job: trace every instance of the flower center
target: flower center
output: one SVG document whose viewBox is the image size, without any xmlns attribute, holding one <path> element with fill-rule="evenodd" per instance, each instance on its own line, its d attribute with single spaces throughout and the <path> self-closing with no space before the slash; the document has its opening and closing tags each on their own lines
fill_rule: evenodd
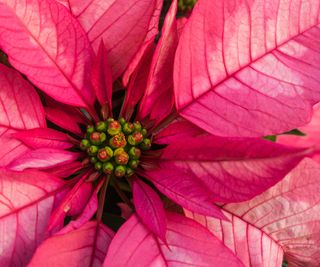
<svg viewBox="0 0 320 267">
<path fill-rule="evenodd" d="M 139 159 L 143 150 L 148 150 L 151 146 L 151 140 L 147 136 L 147 132 L 139 122 L 130 123 L 121 117 L 118 121 L 110 118 L 105 121 L 98 122 L 95 126 L 91 125 L 88 125 L 85 138 L 81 140 L 80 145 L 81 150 L 86 151 L 91 162 L 97 171 L 118 177 L 129 176 L 133 174 L 139 163 Z"/>
</svg>

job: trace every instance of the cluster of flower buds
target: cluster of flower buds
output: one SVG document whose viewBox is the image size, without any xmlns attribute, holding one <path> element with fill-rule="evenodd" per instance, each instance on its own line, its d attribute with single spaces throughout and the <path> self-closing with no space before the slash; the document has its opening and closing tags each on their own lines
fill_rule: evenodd
<svg viewBox="0 0 320 267">
<path fill-rule="evenodd" d="M 134 173 L 134 171 L 138 166 L 142 150 L 148 150 L 151 146 L 151 140 L 147 136 L 147 132 L 139 122 L 131 123 L 122 118 L 116 120 L 110 118 L 105 121 L 101 121 L 93 125 L 88 125 L 85 138 L 81 140 L 80 147 L 83 151 L 86 151 L 92 164 L 94 164 L 96 170 L 102 173 L 113 175 L 117 177 L 130 176 Z"/>
</svg>

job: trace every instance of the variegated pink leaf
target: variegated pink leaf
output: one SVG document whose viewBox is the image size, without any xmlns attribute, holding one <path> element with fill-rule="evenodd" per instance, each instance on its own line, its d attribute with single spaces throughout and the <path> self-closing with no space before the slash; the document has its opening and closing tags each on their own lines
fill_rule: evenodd
<svg viewBox="0 0 320 267">
<path fill-rule="evenodd" d="M 77 267 L 79 266 L 84 267 L 98 267 L 102 265 L 110 243 L 113 237 L 113 232 L 103 224 L 96 221 L 92 221 L 87 223 L 77 230 L 62 234 L 58 234 L 44 241 L 37 250 L 28 266 L 29 267 L 37 267 L 41 266 L 54 267 L 60 266 Z"/>
<path fill-rule="evenodd" d="M 137 217 L 133 215 L 120 229 L 115 236 L 109 248 L 103 267 L 119 267 L 130 266 L 135 267 L 160 266 L 158 267 L 167 266 L 226 266 L 230 267 L 235 266 L 244 266 L 237 257 L 206 229 L 199 224 L 182 216 L 172 213 L 167 213 L 168 222 L 166 235 L 167 245 L 155 236 L 141 223 Z"/>
<path fill-rule="evenodd" d="M 320 36 L 320 2 L 316 0 L 281 1 L 277 0 L 249 1 L 199 0 L 182 32 L 175 60 L 174 87 L 177 110 L 184 117 L 212 134 L 223 136 L 259 136 L 284 132 L 305 124 L 310 119 L 312 105 L 320 100 L 320 79 L 320 52 L 319 48 Z"/>
<path fill-rule="evenodd" d="M 45 148 L 66 149 L 70 148 L 74 145 L 73 144 L 67 134 L 64 133 L 53 129 L 47 128 L 34 128 L 36 129 L 32 129 L 18 132 L 15 134 L 13 136 L 21 141 L 25 144 L 32 148 L 38 149 L 39 148 Z"/>
<path fill-rule="evenodd" d="M 119 77 L 133 58 L 135 54 L 143 43 L 151 27 L 158 24 L 153 18 L 156 7 L 157 0 L 97 0 L 87 1 L 69 0 L 68 5 L 71 11 L 81 24 L 96 52 L 102 39 L 105 43 L 107 51 L 113 78 L 114 80 Z"/>
<path fill-rule="evenodd" d="M 36 85 L 42 90 L 57 100 L 68 104 L 85 107 L 90 106 L 94 100 L 94 96 L 89 85 L 90 71 L 93 52 L 85 34 L 76 19 L 63 7 L 54 0 L 40 1 L 42 0 L 30 0 L 32 1 L 18 0 L 14 1 L 0 0 L 0 47 L 8 54 L 10 63 L 17 69 L 23 73 Z"/>
<path fill-rule="evenodd" d="M 249 201 L 237 204 L 227 204 L 222 207 L 226 216 L 228 217 L 230 221 L 221 221 L 214 218 L 198 215 L 187 212 L 187 215 L 193 218 L 204 225 L 209 229 L 233 251 L 234 251 L 246 266 L 258 267 L 262 266 L 281 267 L 282 263 L 283 257 L 288 261 L 289 266 L 296 267 L 300 266 L 317 267 L 320 263 L 320 197 L 318 193 L 320 189 L 320 166 L 309 159 L 305 159 L 282 181 L 259 196 Z"/>
<path fill-rule="evenodd" d="M 62 166 L 74 162 L 78 158 L 79 154 L 74 152 L 67 151 L 59 149 L 43 148 L 39 148 L 41 149 L 30 150 L 21 155 L 10 163 L 7 167 L 12 170 L 21 171 L 30 168 L 43 169 Z"/>
<path fill-rule="evenodd" d="M 155 51 L 153 57 L 149 72 L 149 75 L 145 92 L 140 104 L 140 108 L 137 117 L 141 120 L 146 117 L 156 125 L 172 112 L 174 102 L 173 95 L 173 66 L 175 51 L 178 44 L 178 38 L 176 18 L 177 8 L 177 0 L 173 1 L 169 10 L 166 16 L 162 30 L 161 37 L 158 43 Z"/>
<path fill-rule="evenodd" d="M 20 172 L 16 172 L 0 169 L 0 250 L 1 254 L 0 261 L 0 266 L 13 267 L 23 267 L 27 264 L 36 248 L 48 234 L 47 227 L 51 212 L 64 195 L 66 189 L 66 185 L 63 181 L 52 176 L 38 171 L 31 170 Z"/>
<path fill-rule="evenodd" d="M 1 64 L 0 65 L 0 134 L 0 166 L 6 166 L 13 160 L 30 149 L 27 147 L 18 140 L 11 136 L 19 131 L 29 129 L 46 126 L 44 111 L 39 98 L 34 89 L 14 70 L 8 68 Z"/>
<path fill-rule="evenodd" d="M 134 179 L 132 189 L 133 197 L 133 201 L 135 209 L 137 214 L 141 219 L 142 222 L 155 234 L 161 239 L 165 242 L 166 225 L 166 221 L 165 210 L 162 202 L 160 198 L 155 191 L 146 184 L 138 179 Z"/>
<path fill-rule="evenodd" d="M 184 138 L 171 143 L 164 149 L 161 156 L 153 163 L 160 168 L 146 171 L 146 175 L 165 195 L 171 192 L 169 197 L 172 197 L 172 192 L 179 193 L 175 199 L 176 202 L 181 199 L 180 194 L 184 196 L 188 194 L 199 197 L 199 201 L 194 200 L 198 205 L 205 200 L 205 192 L 209 193 L 211 200 L 228 203 L 247 200 L 261 193 L 278 182 L 292 169 L 293 169 L 306 153 L 303 149 L 288 147 L 265 140 L 252 138 L 225 138 L 206 135 L 199 138 Z M 202 193 L 196 193 L 201 189 Z"/>
</svg>

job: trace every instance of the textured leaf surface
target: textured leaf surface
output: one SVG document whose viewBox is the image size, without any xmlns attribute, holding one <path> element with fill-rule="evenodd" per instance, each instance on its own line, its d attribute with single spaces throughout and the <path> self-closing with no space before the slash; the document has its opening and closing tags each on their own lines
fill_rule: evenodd
<svg viewBox="0 0 320 267">
<path fill-rule="evenodd" d="M 94 96 L 89 85 L 89 70 L 91 66 L 92 54 L 93 53 L 89 42 L 82 28 L 66 9 L 53 0 L 43 1 L 38 0 L 26 1 L 22 0 L 10 1 L 2 0 L 0 3 L 0 47 L 8 54 L 10 63 L 17 69 L 23 73 L 38 87 L 57 100 L 69 104 L 79 106 L 87 106 L 94 102 Z"/>
<path fill-rule="evenodd" d="M 14 158 L 18 157 L 29 150 L 29 149 L 18 140 L 11 135 L 22 130 L 46 126 L 43 107 L 38 96 L 32 87 L 15 71 L 4 66 L 5 65 L 0 64 L 0 140 L 0 166 L 5 166 L 11 162 Z"/>
<path fill-rule="evenodd" d="M 64 234 L 59 234 L 59 233 L 43 242 L 36 252 L 29 265 L 29 267 L 36 267 L 43 266 L 52 267 L 63 266 L 76 267 L 80 266 L 85 267 L 97 267 L 102 266 L 103 261 L 109 245 L 114 233 L 103 224 L 95 221 L 92 221 L 87 223 L 78 229 Z"/>
<path fill-rule="evenodd" d="M 115 79 L 119 77 L 140 47 L 144 42 L 150 27 L 154 27 L 157 22 L 153 20 L 154 13 L 156 9 L 156 0 L 95 0 L 89 1 L 68 0 L 71 10 L 83 27 L 95 51 L 98 51 L 100 41 L 103 40 L 106 46 L 107 51 L 113 78 Z"/>
<path fill-rule="evenodd" d="M 317 161 L 318 162 L 320 162 L 320 108 L 320 104 L 318 104 L 314 106 L 313 111 L 313 115 L 311 121 L 307 124 L 302 127 L 298 128 L 306 135 L 304 136 L 290 135 L 286 134 L 277 136 L 277 142 L 287 145 L 303 147 L 311 147 L 314 149 L 314 153 L 311 155 L 313 159 Z"/>
<path fill-rule="evenodd" d="M 133 201 L 135 209 L 142 222 L 154 233 L 163 240 L 165 240 L 166 226 L 166 219 L 165 212 L 162 201 L 155 191 L 146 184 L 138 179 L 133 180 L 133 186 L 132 190 L 133 194 Z"/>
<path fill-rule="evenodd" d="M 261 139 L 249 138 L 224 138 L 212 136 L 203 136 L 200 138 L 186 138 L 172 143 L 164 149 L 162 154 L 155 164 L 160 165 L 160 168 L 147 172 L 148 177 L 161 184 L 171 191 L 179 187 L 190 180 L 195 186 L 185 187 L 185 194 L 194 191 L 196 187 L 201 187 L 210 192 L 213 200 L 226 203 L 243 201 L 251 198 L 261 193 L 282 179 L 302 158 L 305 152 L 301 149 L 292 148 Z"/>
<path fill-rule="evenodd" d="M 289 266 L 307 266 L 314 267 L 319 266 L 320 260 L 320 239 L 319 235 L 320 225 L 320 198 L 318 193 L 320 185 L 320 166 L 309 159 L 305 159 L 282 181 L 259 196 L 249 201 L 237 204 L 228 204 L 222 207 L 230 221 L 220 221 L 214 218 L 197 215 L 187 212 L 189 216 L 194 218 L 207 227 L 232 250 L 236 253 L 246 266 L 281 266 L 283 254 L 289 263 Z"/>
<path fill-rule="evenodd" d="M 51 212 L 60 200 L 65 192 L 65 183 L 59 179 L 57 179 L 50 175 L 36 171 L 32 171 L 16 172 L 0 169 L 0 265 L 3 266 L 21 267 L 25 266 L 30 259 L 34 251 L 47 235 L 47 227 Z"/>
<path fill-rule="evenodd" d="M 64 133 L 53 129 L 47 128 L 37 128 L 28 130 L 24 131 L 21 131 L 15 134 L 14 133 L 14 137 L 20 140 L 25 144 L 31 147 L 36 149 L 39 148 L 49 148 L 64 149 L 71 148 L 73 145 L 70 138 Z"/>
<path fill-rule="evenodd" d="M 161 37 L 157 45 L 152 61 L 145 93 L 141 101 L 139 113 L 137 115 L 140 120 L 148 116 L 150 120 L 156 124 L 171 113 L 174 104 L 173 93 L 173 67 L 175 51 L 178 43 L 178 38 L 176 18 L 177 8 L 177 1 L 173 1 L 169 10 L 166 16 L 162 30 Z"/>
<path fill-rule="evenodd" d="M 174 77 L 176 106 L 181 115 L 212 134 L 224 136 L 259 136 L 284 132 L 305 124 L 310 118 L 312 105 L 320 99 L 319 89 L 320 57 L 319 51 L 320 31 L 319 25 L 320 21 L 319 0 L 295 1 L 268 0 L 260 1 L 243 1 L 203 0 L 198 2 L 182 33 L 176 55 Z"/>
<path fill-rule="evenodd" d="M 153 235 L 144 225 L 140 223 L 137 217 L 133 215 L 120 229 L 115 236 L 111 244 L 105 261 L 103 267 L 111 267 L 115 266 L 119 267 L 126 266 L 138 267 L 151 266 L 228 266 L 243 266 L 243 264 L 236 258 L 232 252 L 228 249 L 204 228 L 195 222 L 177 214 L 171 214 L 167 213 L 168 220 L 166 237 L 167 241 L 167 245 Z"/>
<path fill-rule="evenodd" d="M 41 149 L 30 150 L 14 160 L 8 165 L 8 168 L 19 171 L 29 168 L 42 169 L 48 168 L 56 166 L 56 167 L 74 162 L 78 158 L 79 154 L 72 152 L 58 149 L 44 148 L 39 148 Z"/>
</svg>

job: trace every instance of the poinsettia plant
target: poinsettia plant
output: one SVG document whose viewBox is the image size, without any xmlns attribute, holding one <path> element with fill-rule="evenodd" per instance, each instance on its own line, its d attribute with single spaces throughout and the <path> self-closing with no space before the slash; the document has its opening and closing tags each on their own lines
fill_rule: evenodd
<svg viewBox="0 0 320 267">
<path fill-rule="evenodd" d="M 231 204 L 255 198 L 265 200 L 264 192 L 284 178 L 311 150 L 287 146 L 262 139 L 267 135 L 282 133 L 305 124 L 311 117 L 313 105 L 320 100 L 318 75 L 319 69 L 319 1 L 314 0 L 292 3 L 270 0 L 256 2 L 199 0 L 188 18 L 176 21 L 178 2 L 172 1 L 158 36 L 158 24 L 163 2 L 159 0 L 94 0 L 90 1 L 60 0 L 0 0 L 0 47 L 9 59 L 0 65 L 0 236 L 1 266 L 262 266 L 275 257 L 271 252 L 259 260 L 253 260 L 255 251 L 250 254 L 250 261 L 234 249 L 210 227 L 205 227 L 191 218 L 193 213 L 230 225 L 230 207 L 247 204 Z M 274 266 L 281 264 L 283 255 L 294 264 L 304 262 L 316 267 L 319 258 L 302 257 L 300 250 L 286 250 L 276 237 L 268 242 L 279 250 Z M 316 244 L 317 223 L 315 218 L 310 235 Z M 258 223 L 254 229 L 262 235 L 270 234 Z M 295 208 L 305 204 L 297 198 Z M 244 224 L 255 224 L 245 218 Z"/>
</svg>

